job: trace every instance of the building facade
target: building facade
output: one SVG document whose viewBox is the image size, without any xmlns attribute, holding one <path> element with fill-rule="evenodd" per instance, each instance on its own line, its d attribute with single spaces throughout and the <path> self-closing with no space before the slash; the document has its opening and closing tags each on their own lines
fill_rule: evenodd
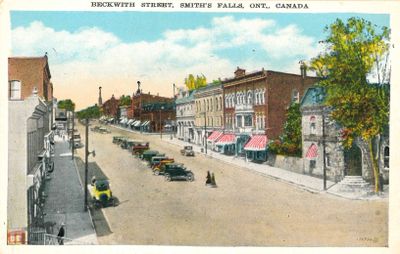
<svg viewBox="0 0 400 254">
<path fill-rule="evenodd" d="M 234 73 L 234 77 L 222 81 L 224 100 L 224 123 L 226 132 L 229 132 L 234 135 L 234 141 L 231 134 L 228 142 L 221 143 L 221 149 L 227 149 L 224 146 L 228 145 L 228 150 L 231 154 L 233 150 L 236 155 L 240 155 L 248 157 L 252 160 L 266 160 L 266 147 L 268 139 L 275 139 L 282 133 L 284 124 L 286 120 L 286 111 L 292 102 L 299 102 L 306 89 L 318 81 L 316 77 L 307 77 L 304 66 L 302 66 L 300 75 L 295 74 L 264 70 L 248 73 L 245 70 L 238 67 Z M 251 143 L 245 149 L 245 145 L 249 142 Z M 250 140 L 254 137 L 253 141 Z"/>
<path fill-rule="evenodd" d="M 102 109 L 103 113 L 105 116 L 113 118 L 113 120 L 116 120 L 118 116 L 119 106 L 119 100 L 114 97 L 114 95 L 112 95 L 112 96 L 109 100 L 105 101 L 102 105 Z"/>
<path fill-rule="evenodd" d="M 194 135 L 194 143 L 199 144 L 205 145 L 207 141 L 208 148 L 213 149 L 215 148 L 215 139 L 209 139 L 210 135 L 214 132 L 222 133 L 224 127 L 223 114 L 223 95 L 222 88 L 221 84 L 209 84 L 206 86 L 198 89 L 194 96 L 195 125 L 196 127 Z M 216 134 L 212 136 L 217 136 Z"/>
<path fill-rule="evenodd" d="M 373 174 L 371 165 L 369 161 L 369 152 L 368 148 L 364 146 L 360 139 L 356 139 L 351 147 L 347 149 L 343 147 L 341 139 L 341 127 L 333 120 L 329 117 L 330 113 L 330 109 L 324 105 L 325 94 L 322 88 L 318 87 L 310 87 L 307 91 L 301 102 L 302 121 L 302 126 L 303 167 L 304 173 L 322 178 L 325 170 L 327 179 L 337 182 L 341 181 L 345 176 L 359 176 L 368 181 L 373 180 Z M 378 164 L 380 171 L 383 175 L 384 179 L 388 182 L 389 178 L 389 139 L 388 130 L 381 135 L 380 150 L 378 157 Z"/>
<path fill-rule="evenodd" d="M 181 140 L 188 142 L 194 142 L 195 130 L 195 102 L 194 97 L 198 90 L 189 91 L 181 89 L 178 94 L 176 101 L 175 100 L 176 106 L 176 120 L 177 124 L 176 137 Z"/>
</svg>

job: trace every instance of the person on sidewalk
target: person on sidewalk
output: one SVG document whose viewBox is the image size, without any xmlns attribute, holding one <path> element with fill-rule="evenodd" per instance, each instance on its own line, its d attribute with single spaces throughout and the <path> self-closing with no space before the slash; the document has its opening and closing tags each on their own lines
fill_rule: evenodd
<svg viewBox="0 0 400 254">
<path fill-rule="evenodd" d="M 61 226 L 58 233 L 57 238 L 59 245 L 64 245 L 64 241 L 65 231 L 64 226 L 66 225 L 63 223 L 61 223 Z"/>
<path fill-rule="evenodd" d="M 208 186 L 209 184 L 210 186 L 212 182 L 211 179 L 210 171 L 207 171 L 206 182 L 205 184 Z"/>
</svg>

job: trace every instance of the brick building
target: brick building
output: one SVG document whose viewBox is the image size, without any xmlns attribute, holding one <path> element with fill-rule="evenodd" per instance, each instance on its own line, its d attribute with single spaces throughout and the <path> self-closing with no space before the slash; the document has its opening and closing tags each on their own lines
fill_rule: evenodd
<svg viewBox="0 0 400 254">
<path fill-rule="evenodd" d="M 230 136 L 228 136 L 221 142 L 215 143 L 221 145 L 221 149 L 228 149 L 231 153 L 233 149 L 236 155 L 244 155 L 246 150 L 246 156 L 256 160 L 265 160 L 265 155 L 267 140 L 277 138 L 282 132 L 287 109 L 292 102 L 299 102 L 306 89 L 317 82 L 317 78 L 306 76 L 305 66 L 301 66 L 301 75 L 265 70 L 249 73 L 238 67 L 234 73 L 234 77 L 226 79 L 222 81 L 224 100 L 224 121 L 225 131 L 230 132 Z M 259 142 L 249 140 L 253 137 L 261 142 Z M 250 145 L 244 147 L 248 141 Z"/>
<path fill-rule="evenodd" d="M 9 113 L 8 126 L 9 124 L 8 143 L 8 212 L 7 225 L 9 233 L 13 235 L 13 231 L 21 232 L 29 244 L 32 229 L 43 226 L 36 223 L 41 215 L 43 187 L 44 178 L 46 173 L 51 171 L 54 166 L 52 160 L 52 154 L 54 150 L 54 135 L 51 129 L 53 125 L 53 86 L 50 80 L 51 76 L 47 56 L 42 57 L 13 57 L 8 59 L 9 99 L 8 105 Z"/>
<path fill-rule="evenodd" d="M 109 100 L 105 101 L 102 105 L 103 114 L 106 116 L 111 117 L 116 119 L 118 116 L 119 101 L 117 98 L 116 100 L 113 94 L 112 96 Z"/>
</svg>

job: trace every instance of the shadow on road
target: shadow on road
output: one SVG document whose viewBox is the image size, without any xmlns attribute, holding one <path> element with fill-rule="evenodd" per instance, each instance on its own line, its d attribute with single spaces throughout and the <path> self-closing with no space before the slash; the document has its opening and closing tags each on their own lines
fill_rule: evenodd
<svg viewBox="0 0 400 254">
<path fill-rule="evenodd" d="M 112 233 L 111 229 L 105 217 L 102 209 L 95 209 L 93 206 L 89 205 L 91 213 L 97 236 L 104 236 L 108 235 Z M 89 162 L 88 165 L 88 185 L 92 177 L 94 176 L 98 179 L 110 180 L 108 178 L 97 164 L 96 162 Z M 82 184 L 84 184 L 85 170 L 85 165 L 83 160 L 79 157 L 75 157 L 76 164 L 79 172 L 79 174 Z M 118 205 L 122 202 L 119 202 L 118 198 L 114 197 L 116 201 L 116 205 Z M 90 196 L 88 196 L 88 200 L 92 200 Z"/>
</svg>

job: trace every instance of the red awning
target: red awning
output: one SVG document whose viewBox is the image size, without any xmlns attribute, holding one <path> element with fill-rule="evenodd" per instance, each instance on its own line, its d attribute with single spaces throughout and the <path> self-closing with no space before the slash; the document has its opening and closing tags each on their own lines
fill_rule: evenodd
<svg viewBox="0 0 400 254">
<path fill-rule="evenodd" d="M 267 141 L 268 140 L 266 135 L 256 135 L 252 137 L 251 137 L 250 141 L 244 146 L 244 150 L 257 151 L 266 151 Z"/>
<path fill-rule="evenodd" d="M 218 141 L 216 144 L 216 145 L 220 145 L 235 144 L 235 135 L 233 134 L 224 134 Z"/>
<path fill-rule="evenodd" d="M 224 134 L 218 131 L 213 131 L 211 135 L 206 139 L 209 141 L 215 141 Z"/>
<path fill-rule="evenodd" d="M 309 148 L 306 154 L 306 158 L 311 159 L 316 158 L 317 156 L 318 147 L 314 144 L 312 144 Z"/>
</svg>

